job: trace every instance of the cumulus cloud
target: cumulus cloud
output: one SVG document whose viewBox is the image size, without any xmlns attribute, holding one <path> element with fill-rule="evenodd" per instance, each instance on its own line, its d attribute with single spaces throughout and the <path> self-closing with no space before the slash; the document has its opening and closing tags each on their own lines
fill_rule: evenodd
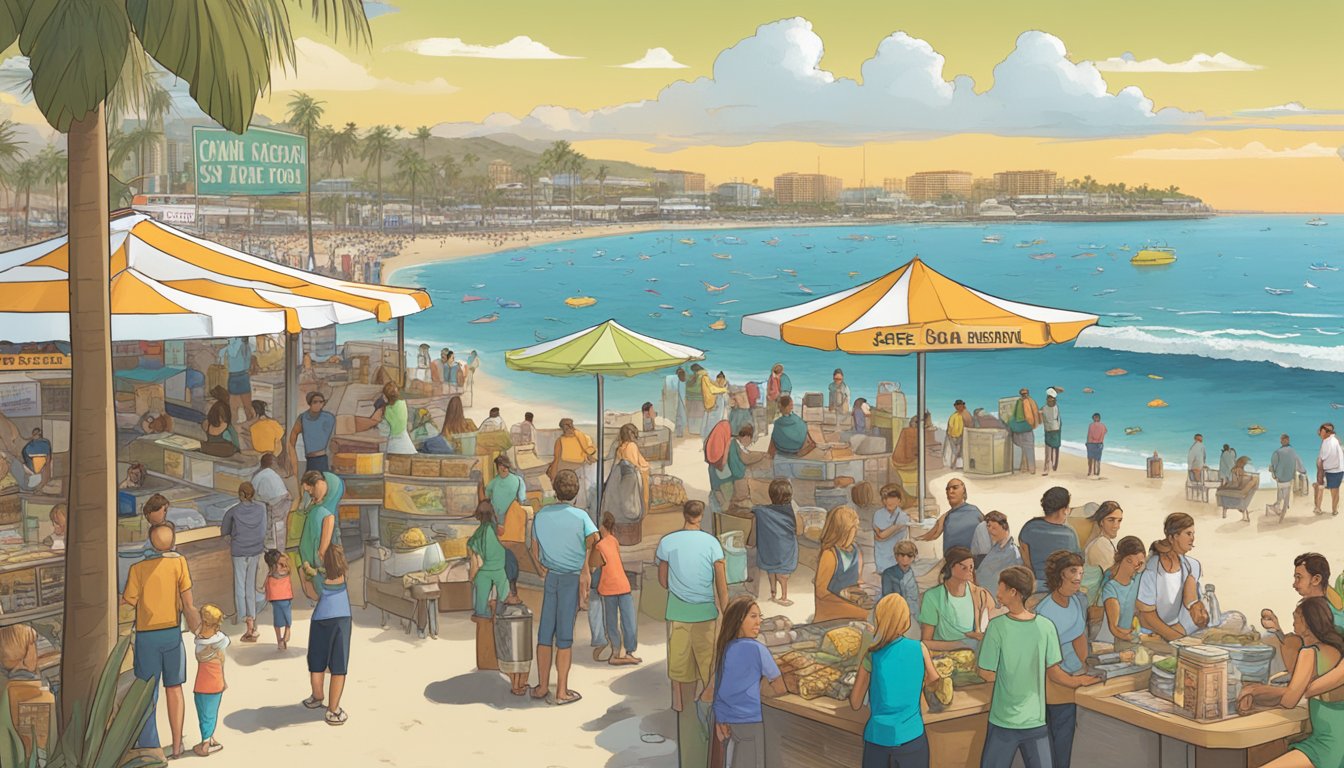
<svg viewBox="0 0 1344 768">
<path fill-rule="evenodd" d="M 666 148 L 689 144 L 739 145 L 765 140 L 797 140 L 844 144 L 966 132 L 1053 137 L 1095 137 L 1183 130 L 1200 122 L 1202 115 L 1170 108 L 1158 110 L 1136 86 L 1112 94 L 1095 65 L 1069 61 L 1063 41 L 1045 32 L 1027 31 L 1017 39 L 1015 48 L 993 70 L 993 86 L 979 92 L 969 76 L 944 77 L 944 58 L 928 42 L 898 31 L 882 40 L 873 56 L 862 64 L 860 80 L 838 77 L 820 66 L 825 46 L 806 18 L 792 18 L 766 24 L 716 57 L 711 76 L 671 83 L 653 99 L 586 111 L 543 105 L 522 117 L 498 113 L 482 123 L 444 123 L 434 129 L 439 136 L 471 136 L 506 130 L 530 138 L 622 138 L 646 140 Z"/>
<path fill-rule="evenodd" d="M 1239 148 L 1231 147 L 1143 149 L 1136 150 L 1118 158 L 1124 160 L 1195 161 L 1220 160 L 1258 160 L 1311 159 L 1333 157 L 1339 152 L 1344 152 L 1344 148 L 1330 148 L 1314 142 L 1295 148 L 1290 147 L 1278 150 L 1271 149 L 1261 142 L 1253 141 Z"/>
<path fill-rule="evenodd" d="M 444 38 L 440 37 L 411 40 L 394 48 L 426 56 L 529 60 L 575 59 L 580 57 L 559 54 L 544 44 L 527 36 L 517 36 L 506 42 L 495 46 L 465 43 L 461 38 Z"/>
<path fill-rule="evenodd" d="M 635 61 L 616 66 L 621 68 L 634 69 L 676 69 L 687 68 L 687 65 L 677 62 L 674 57 L 666 48 L 660 47 L 647 49 L 643 57 Z"/>
<path fill-rule="evenodd" d="M 1193 73 L 1254 71 L 1264 67 L 1240 60 L 1223 52 L 1219 52 L 1211 56 L 1201 52 L 1184 61 L 1168 62 L 1155 58 L 1139 60 L 1129 51 L 1118 57 L 1113 57 L 1095 62 L 1097 70 L 1133 73 Z"/>
<path fill-rule="evenodd" d="M 354 61 L 338 50 L 308 38 L 301 37 L 295 40 L 296 56 L 296 70 L 291 70 L 277 67 L 272 73 L 272 90 L 277 91 L 372 91 L 376 90 L 410 94 L 446 94 L 460 90 L 440 77 L 426 81 L 406 82 L 373 76 L 366 67 Z"/>
<path fill-rule="evenodd" d="M 1324 110 L 1307 108 L 1302 102 L 1293 101 L 1283 104 L 1269 107 L 1239 110 L 1236 115 L 1263 117 L 1300 117 L 1318 115 L 1335 115 L 1344 114 L 1344 110 Z"/>
</svg>

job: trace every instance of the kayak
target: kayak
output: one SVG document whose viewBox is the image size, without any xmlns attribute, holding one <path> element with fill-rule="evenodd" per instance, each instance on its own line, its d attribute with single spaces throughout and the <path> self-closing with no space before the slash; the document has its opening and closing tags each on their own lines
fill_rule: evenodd
<svg viewBox="0 0 1344 768">
<path fill-rule="evenodd" d="M 565 299 L 564 303 L 568 306 L 575 308 L 582 308 L 592 306 L 598 302 L 595 298 L 587 296 L 577 296 Z"/>
</svg>

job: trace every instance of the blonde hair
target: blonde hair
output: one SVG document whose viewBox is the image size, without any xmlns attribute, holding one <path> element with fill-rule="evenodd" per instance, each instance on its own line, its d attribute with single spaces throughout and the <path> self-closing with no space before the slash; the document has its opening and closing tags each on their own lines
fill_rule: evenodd
<svg viewBox="0 0 1344 768">
<path fill-rule="evenodd" d="M 821 551 L 825 551 L 839 546 L 848 540 L 852 543 L 857 534 L 859 522 L 857 513 L 852 507 L 841 505 L 832 510 L 827 516 L 819 544 Z"/>
<path fill-rule="evenodd" d="M 899 555 L 905 555 L 918 558 L 918 547 L 913 541 L 906 539 L 896 542 L 894 549 L 894 554 Z"/>
<path fill-rule="evenodd" d="M 900 638 L 909 630 L 911 622 L 909 605 L 901 595 L 893 593 L 885 596 L 877 604 L 874 611 L 875 617 L 875 639 L 869 650 L 871 651 L 879 649 Z"/>
<path fill-rule="evenodd" d="M 201 622 L 203 626 L 207 626 L 215 628 L 219 628 L 222 622 L 224 615 L 221 609 L 216 605 L 212 603 L 207 603 L 201 607 L 200 612 Z"/>
</svg>

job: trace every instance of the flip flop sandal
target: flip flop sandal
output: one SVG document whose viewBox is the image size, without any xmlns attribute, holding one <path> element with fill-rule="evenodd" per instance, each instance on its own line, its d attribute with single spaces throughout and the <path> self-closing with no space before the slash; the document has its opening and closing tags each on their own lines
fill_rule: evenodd
<svg viewBox="0 0 1344 768">
<path fill-rule="evenodd" d="M 345 724 L 348 719 L 348 717 L 342 708 L 334 713 L 329 711 L 325 714 L 324 718 L 327 724 L 331 726 L 340 726 Z"/>
<path fill-rule="evenodd" d="M 578 692 L 570 689 L 569 693 L 571 694 L 570 698 L 562 699 L 554 696 L 548 697 L 548 703 L 557 706 L 562 706 L 572 704 L 579 701 L 584 697 Z"/>
<path fill-rule="evenodd" d="M 324 705 L 323 700 L 317 699 L 311 696 L 310 696 L 302 701 L 302 703 L 305 708 L 312 709 L 321 709 Z"/>
</svg>

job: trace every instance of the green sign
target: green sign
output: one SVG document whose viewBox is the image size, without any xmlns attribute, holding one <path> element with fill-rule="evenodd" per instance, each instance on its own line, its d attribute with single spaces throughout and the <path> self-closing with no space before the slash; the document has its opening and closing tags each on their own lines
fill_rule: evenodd
<svg viewBox="0 0 1344 768">
<path fill-rule="evenodd" d="M 305 137 L 267 128 L 251 128 L 239 135 L 222 128 L 194 127 L 193 134 L 197 195 L 277 195 L 305 192 L 307 149 Z"/>
</svg>

